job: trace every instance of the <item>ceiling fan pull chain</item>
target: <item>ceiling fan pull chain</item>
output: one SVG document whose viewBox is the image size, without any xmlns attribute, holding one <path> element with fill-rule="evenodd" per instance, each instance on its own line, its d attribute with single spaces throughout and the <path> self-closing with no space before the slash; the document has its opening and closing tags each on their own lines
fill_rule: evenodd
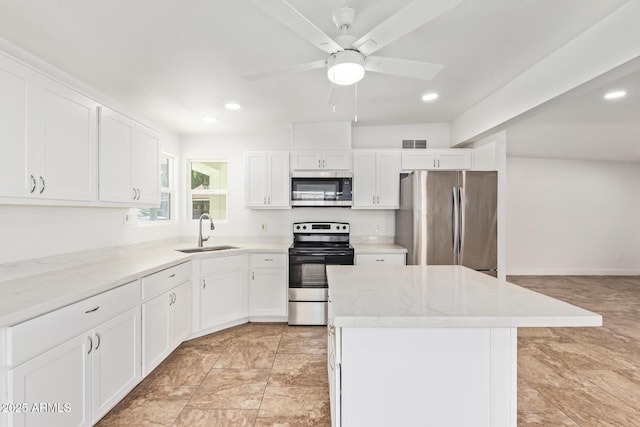
<svg viewBox="0 0 640 427">
<path fill-rule="evenodd" d="M 357 123 L 358 121 L 358 114 L 357 105 L 358 107 L 357 98 L 357 84 L 358 83 L 354 84 L 354 96 L 355 100 L 354 101 L 355 109 L 354 122 Z"/>
</svg>

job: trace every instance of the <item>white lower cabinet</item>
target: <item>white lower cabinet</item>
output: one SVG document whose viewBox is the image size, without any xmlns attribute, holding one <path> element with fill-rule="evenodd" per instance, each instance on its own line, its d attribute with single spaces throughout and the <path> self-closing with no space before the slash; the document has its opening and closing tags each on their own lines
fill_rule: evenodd
<svg viewBox="0 0 640 427">
<path fill-rule="evenodd" d="M 143 303 L 142 310 L 143 324 L 142 328 L 143 344 L 143 368 L 144 376 L 148 374 L 156 367 L 185 339 L 190 332 L 191 306 L 191 282 L 187 281 L 172 289 Z"/>
<path fill-rule="evenodd" d="M 200 260 L 199 299 L 199 316 L 200 330 L 217 329 L 233 322 L 248 318 L 248 282 L 247 277 L 248 265 L 247 254 L 219 257 Z"/>
<path fill-rule="evenodd" d="M 20 413 L 14 412 L 8 424 L 15 427 L 38 426 L 66 427 L 91 426 L 103 416 L 139 382 L 141 361 L 140 350 L 140 308 L 136 306 L 93 328 L 62 343 L 14 368 L 9 371 L 9 402 L 25 405 L 25 411 Z"/>
<path fill-rule="evenodd" d="M 287 293 L 287 255 L 280 253 L 260 253 L 250 255 L 249 300 L 249 315 L 251 320 L 258 321 L 286 321 L 288 296 Z"/>
<path fill-rule="evenodd" d="M 406 253 L 390 253 L 368 254 L 360 254 L 356 253 L 355 258 L 355 265 L 374 265 L 397 266 L 406 265 Z"/>
</svg>

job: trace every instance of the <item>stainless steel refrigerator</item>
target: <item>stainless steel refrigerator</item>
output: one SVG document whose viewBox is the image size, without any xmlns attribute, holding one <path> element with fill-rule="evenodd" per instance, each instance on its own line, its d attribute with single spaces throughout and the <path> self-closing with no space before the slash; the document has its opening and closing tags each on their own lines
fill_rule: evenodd
<svg viewBox="0 0 640 427">
<path fill-rule="evenodd" d="M 408 250 L 407 265 L 461 265 L 496 276 L 497 272 L 497 171 L 424 171 L 413 171 L 400 179 L 400 207 L 395 214 L 395 242 Z"/>
</svg>

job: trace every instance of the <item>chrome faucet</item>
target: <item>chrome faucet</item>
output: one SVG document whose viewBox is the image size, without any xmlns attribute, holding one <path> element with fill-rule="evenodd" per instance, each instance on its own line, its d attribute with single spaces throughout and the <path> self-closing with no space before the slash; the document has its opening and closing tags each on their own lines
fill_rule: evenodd
<svg viewBox="0 0 640 427">
<path fill-rule="evenodd" d="M 199 220 L 198 241 L 198 246 L 199 248 L 203 247 L 203 242 L 209 240 L 210 236 L 203 238 L 202 231 L 202 223 L 203 219 L 209 219 L 210 223 L 210 229 L 213 230 L 215 229 L 214 224 L 212 219 L 208 213 L 204 213 L 200 216 Z"/>
</svg>

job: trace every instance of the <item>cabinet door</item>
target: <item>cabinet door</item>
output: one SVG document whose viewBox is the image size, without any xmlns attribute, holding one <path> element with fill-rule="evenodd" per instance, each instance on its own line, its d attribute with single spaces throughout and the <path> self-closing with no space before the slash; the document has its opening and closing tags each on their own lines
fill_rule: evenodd
<svg viewBox="0 0 640 427">
<path fill-rule="evenodd" d="M 191 282 L 186 282 L 172 290 L 173 296 L 173 302 L 170 307 L 170 325 L 169 340 L 171 349 L 177 347 L 189 334 L 191 330 Z"/>
<path fill-rule="evenodd" d="M 251 152 L 245 154 L 246 187 L 246 207 L 257 207 L 262 208 L 266 206 L 267 189 L 268 183 L 266 179 L 267 173 L 267 156 L 266 152 Z M 288 167 L 285 172 L 288 174 Z"/>
<path fill-rule="evenodd" d="M 279 207 L 290 208 L 290 185 L 289 162 L 289 156 L 288 152 L 283 152 L 281 153 L 269 153 L 268 160 L 268 174 L 267 178 L 269 183 L 269 207 Z"/>
<path fill-rule="evenodd" d="M 163 359 L 165 355 L 169 353 L 169 330 L 170 326 L 169 319 L 169 306 L 171 302 L 171 297 L 169 292 L 168 292 L 142 304 L 142 339 L 143 343 L 142 347 L 143 367 L 144 376 L 153 370 Z"/>
<path fill-rule="evenodd" d="M 99 173 L 99 197 L 101 201 L 116 202 L 132 202 L 136 195 L 133 189 L 132 166 L 132 157 L 135 123 L 127 117 L 107 108 L 102 107 L 100 111 Z"/>
<path fill-rule="evenodd" d="M 136 130 L 133 157 L 133 182 L 138 194 L 135 204 L 154 205 L 160 206 L 160 186 L 159 139 L 158 135 L 149 129 L 140 125 L 136 125 Z"/>
<path fill-rule="evenodd" d="M 29 409 L 28 413 L 14 413 L 8 424 L 17 427 L 38 426 L 67 427 L 92 426 L 90 414 L 91 390 L 91 359 L 92 347 L 89 334 L 81 334 L 9 371 L 9 402 L 26 403 Z M 40 403 L 55 405 L 56 411 L 36 411 L 32 405 L 39 409 Z"/>
<path fill-rule="evenodd" d="M 353 208 L 371 208 L 375 207 L 376 187 L 376 156 L 375 152 L 358 152 L 354 154 L 354 163 L 353 190 Z"/>
<path fill-rule="evenodd" d="M 35 177 L 31 180 L 26 170 L 27 158 L 27 141 L 26 137 L 27 115 L 27 93 L 29 86 L 27 69 L 0 54 L 0 118 L 0 139 L 2 146 L 2 155 L 0 155 L 0 197 L 22 197 L 36 191 L 36 184 Z"/>
<path fill-rule="evenodd" d="M 323 156 L 322 167 L 324 169 L 347 170 L 351 170 L 351 152 L 347 150 L 342 150 L 338 151 L 329 151 L 323 152 Z"/>
<path fill-rule="evenodd" d="M 378 152 L 376 155 L 376 186 L 377 190 L 376 207 L 383 209 L 397 209 L 399 206 L 399 195 L 400 159 L 400 152 Z"/>
<path fill-rule="evenodd" d="M 44 104 L 42 108 L 43 117 L 36 115 L 32 121 L 44 124 L 41 159 L 42 163 L 38 169 L 38 193 L 49 199 L 83 201 L 92 201 L 97 199 L 97 114 L 98 104 L 86 97 L 68 88 L 48 79 L 42 79 L 44 87 Z"/>
<path fill-rule="evenodd" d="M 437 161 L 438 157 L 435 153 L 426 151 L 411 151 L 409 152 L 402 152 L 401 159 L 401 166 L 402 170 L 412 170 L 437 169 Z"/>
<path fill-rule="evenodd" d="M 201 279 L 201 295 L 200 302 L 201 306 L 200 310 L 201 314 L 201 327 L 205 328 L 244 318 L 248 316 L 247 279 L 247 269 L 220 274 L 216 274 L 207 276 Z"/>
<path fill-rule="evenodd" d="M 287 291 L 286 270 L 283 268 L 260 268 L 252 270 L 249 282 L 249 316 L 287 316 Z"/>
<path fill-rule="evenodd" d="M 443 153 L 439 155 L 438 162 L 439 169 L 447 169 L 454 170 L 471 169 L 471 152 L 467 150 L 450 150 L 449 152 Z"/>
<path fill-rule="evenodd" d="M 292 153 L 292 170 L 314 170 L 322 168 L 322 157 L 321 152 L 313 151 L 296 151 Z"/>
<path fill-rule="evenodd" d="M 141 364 L 140 311 L 139 306 L 127 311 L 95 328 L 93 332 L 92 387 L 92 409 L 93 422 L 96 422 L 120 401 L 139 382 L 141 375 Z"/>
</svg>

